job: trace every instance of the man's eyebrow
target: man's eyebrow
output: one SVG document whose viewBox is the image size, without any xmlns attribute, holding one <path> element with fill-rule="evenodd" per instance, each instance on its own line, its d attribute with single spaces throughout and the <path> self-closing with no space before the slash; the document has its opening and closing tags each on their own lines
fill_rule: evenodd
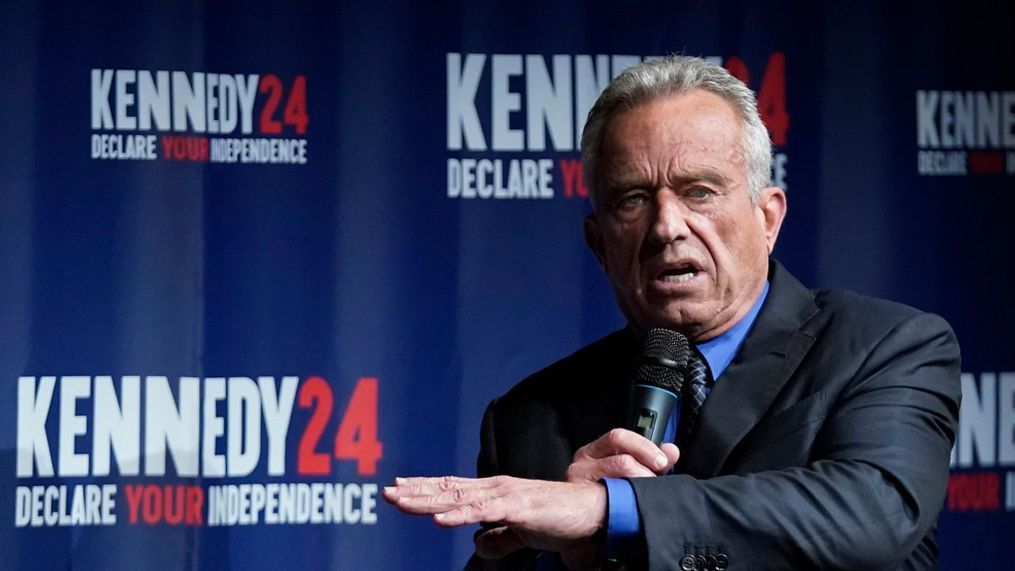
<svg viewBox="0 0 1015 571">
<path fill-rule="evenodd" d="M 701 170 L 699 171 L 693 171 L 681 174 L 677 179 L 682 182 L 691 182 L 700 181 L 723 187 L 729 186 L 732 182 L 729 178 L 719 172 L 711 170 Z"/>
<path fill-rule="evenodd" d="M 683 184 L 694 182 L 703 182 L 722 187 L 726 187 L 732 184 L 732 180 L 719 172 L 711 170 L 698 170 L 681 173 L 671 179 L 675 182 Z M 628 171 L 626 172 L 614 172 L 605 181 L 610 188 L 619 190 L 651 186 L 639 171 Z"/>
</svg>

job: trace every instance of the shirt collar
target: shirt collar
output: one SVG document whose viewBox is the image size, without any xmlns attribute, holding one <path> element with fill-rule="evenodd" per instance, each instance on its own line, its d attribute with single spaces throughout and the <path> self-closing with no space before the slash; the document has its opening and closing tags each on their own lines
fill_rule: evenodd
<svg viewBox="0 0 1015 571">
<path fill-rule="evenodd" d="M 696 346 L 706 360 L 711 371 L 713 379 L 718 379 L 731 362 L 745 339 L 758 315 L 769 290 L 769 284 L 766 280 L 763 290 L 747 314 L 736 324 L 722 335 Z"/>
</svg>

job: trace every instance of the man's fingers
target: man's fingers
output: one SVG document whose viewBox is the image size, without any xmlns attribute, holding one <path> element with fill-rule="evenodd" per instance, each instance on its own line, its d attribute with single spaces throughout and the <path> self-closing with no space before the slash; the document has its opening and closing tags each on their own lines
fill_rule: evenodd
<svg viewBox="0 0 1015 571">
<path fill-rule="evenodd" d="M 423 497 L 432 498 L 439 497 L 443 501 L 456 502 L 466 495 L 492 489 L 503 484 L 506 477 L 498 477 L 478 479 L 449 476 L 443 477 L 428 477 L 396 478 L 393 485 L 385 487 L 383 491 L 384 498 L 391 503 L 395 503 L 398 499 Z"/>
<path fill-rule="evenodd" d="M 486 495 L 479 493 L 469 493 L 464 490 L 455 490 L 448 492 L 444 492 L 432 495 L 404 495 L 388 499 L 392 504 L 401 511 L 411 514 L 424 515 L 440 514 L 475 503 L 483 503 L 487 501 Z"/>
<path fill-rule="evenodd" d="M 497 478 L 465 478 L 454 476 L 444 476 L 440 477 L 424 477 L 396 478 L 394 485 L 385 488 L 398 496 L 431 495 L 443 492 L 447 492 L 458 489 L 468 490 L 488 488 L 497 484 Z"/>
<path fill-rule="evenodd" d="M 664 474 L 670 471 L 679 458 L 679 450 L 673 443 L 666 443 L 658 447 L 648 440 L 632 431 L 621 429 L 614 429 L 595 441 L 583 447 L 576 452 L 573 462 L 567 469 L 566 480 L 570 482 L 592 482 L 604 477 L 616 478 L 631 477 L 650 477 Z"/>
<path fill-rule="evenodd" d="M 511 528 L 504 526 L 488 530 L 479 535 L 475 540 L 475 544 L 477 553 L 481 558 L 488 559 L 496 559 L 501 558 L 525 546 L 518 533 Z"/>
<path fill-rule="evenodd" d="M 552 551 L 576 548 L 576 543 L 585 541 L 604 525 L 607 505 L 606 490 L 601 483 L 571 483 L 535 480 L 499 476 L 485 479 L 451 478 L 401 478 L 383 490 L 384 498 L 402 512 L 419 515 L 430 515 L 437 526 L 454 527 L 475 523 L 490 523 L 513 530 L 496 532 L 481 540 L 477 539 L 477 549 L 487 557 L 500 557 L 524 545 Z M 633 459 L 628 459 L 630 465 L 638 465 Z"/>
<path fill-rule="evenodd" d="M 640 464 L 654 471 L 664 470 L 669 462 L 668 457 L 651 441 L 629 430 L 616 428 L 610 431 L 598 439 L 581 448 L 576 452 L 574 460 L 578 462 L 583 456 L 595 459 L 600 459 L 625 454 L 630 455 Z"/>
<path fill-rule="evenodd" d="M 383 491 L 383 498 L 404 513 L 419 515 L 433 515 L 435 523 L 443 527 L 454 527 L 479 522 L 500 521 L 504 516 L 504 498 L 510 491 L 511 478 L 499 477 L 482 479 L 462 478 L 449 476 L 436 478 L 397 478 L 394 485 L 385 487 Z"/>
<path fill-rule="evenodd" d="M 499 498 L 487 500 L 481 500 L 454 508 L 434 515 L 434 522 L 441 527 L 457 527 L 477 523 L 502 522 L 507 516 L 504 502 Z"/>
<path fill-rule="evenodd" d="M 680 455 L 680 451 L 676 445 L 672 443 L 664 443 L 659 447 L 667 457 L 668 461 L 664 469 L 657 473 L 663 474 L 670 471 L 679 459 Z"/>
<path fill-rule="evenodd" d="M 567 470 L 566 475 L 567 481 L 572 482 L 586 481 L 591 482 L 597 481 L 602 478 L 650 477 L 658 475 L 654 471 L 647 468 L 630 455 L 624 454 L 619 454 L 609 457 L 595 460 L 589 459 L 582 459 L 570 465 Z"/>
</svg>

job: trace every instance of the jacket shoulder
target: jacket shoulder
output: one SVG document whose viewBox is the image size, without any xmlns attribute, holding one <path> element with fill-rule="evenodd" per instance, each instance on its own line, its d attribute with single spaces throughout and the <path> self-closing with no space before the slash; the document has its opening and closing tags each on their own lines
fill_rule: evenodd
<svg viewBox="0 0 1015 571">
<path fill-rule="evenodd" d="M 945 333 L 950 336 L 955 337 L 948 323 L 941 317 L 904 304 L 861 294 L 846 290 L 821 289 L 812 291 L 814 302 L 820 310 L 816 316 L 819 327 L 824 330 L 851 337 L 879 338 L 898 328 L 915 326 L 927 333 Z"/>
</svg>

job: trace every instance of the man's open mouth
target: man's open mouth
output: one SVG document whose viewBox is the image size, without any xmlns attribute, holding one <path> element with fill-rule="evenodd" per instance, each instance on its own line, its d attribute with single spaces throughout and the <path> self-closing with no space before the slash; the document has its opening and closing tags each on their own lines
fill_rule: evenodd
<svg viewBox="0 0 1015 571">
<path fill-rule="evenodd" d="M 690 280 L 701 270 L 692 263 L 683 263 L 666 268 L 657 275 L 656 279 L 663 282 L 672 283 L 682 283 Z"/>
</svg>

